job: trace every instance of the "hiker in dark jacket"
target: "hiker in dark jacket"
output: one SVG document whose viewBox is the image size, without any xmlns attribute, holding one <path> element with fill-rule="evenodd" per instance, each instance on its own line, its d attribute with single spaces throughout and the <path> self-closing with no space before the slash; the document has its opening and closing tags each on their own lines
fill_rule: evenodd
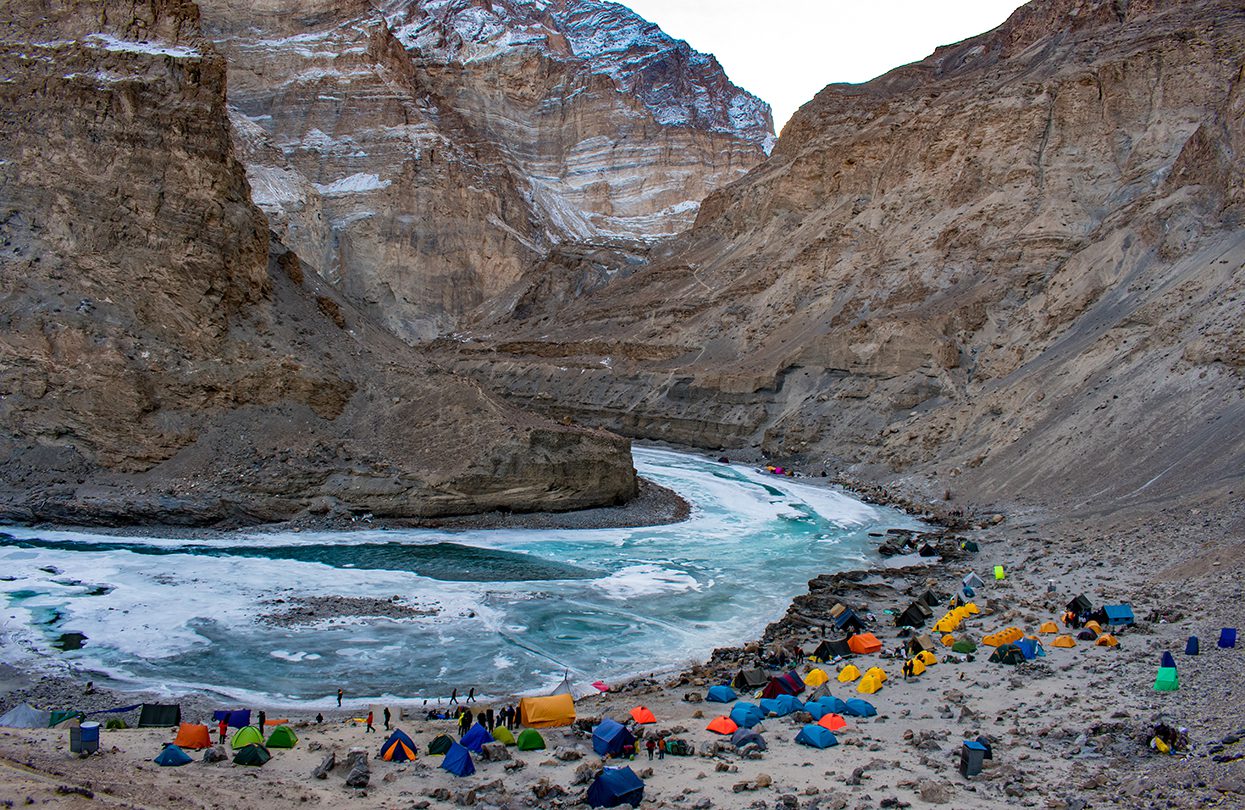
<svg viewBox="0 0 1245 810">
<path fill-rule="evenodd" d="M 383 710 L 383 721 L 385 730 L 390 730 L 391 713 L 390 709 L 386 706 Z"/>
</svg>

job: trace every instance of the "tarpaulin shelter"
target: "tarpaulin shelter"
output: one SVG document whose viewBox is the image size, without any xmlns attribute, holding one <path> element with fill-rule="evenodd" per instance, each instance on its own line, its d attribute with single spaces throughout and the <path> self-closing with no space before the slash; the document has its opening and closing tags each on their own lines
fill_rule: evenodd
<svg viewBox="0 0 1245 810">
<path fill-rule="evenodd" d="M 529 697 L 520 699 L 519 707 L 521 724 L 533 728 L 545 728 L 571 725 L 575 719 L 574 698 L 569 694 L 564 693 L 545 697 Z"/>
<path fill-rule="evenodd" d="M 840 670 L 837 676 L 838 683 L 848 683 L 854 681 L 861 676 L 860 669 L 853 664 L 848 664 Z"/>
<path fill-rule="evenodd" d="M 845 719 L 840 715 L 836 713 L 826 713 L 818 719 L 817 724 L 827 729 L 832 732 L 846 728 L 847 724 Z"/>
<path fill-rule="evenodd" d="M 492 733 L 494 740 L 508 746 L 512 746 L 516 744 L 516 739 L 511 731 L 504 725 L 497 725 Z"/>
<path fill-rule="evenodd" d="M 819 668 L 813 668 L 803 679 L 805 684 L 812 687 L 819 686 L 827 682 L 829 678 L 825 671 Z"/>
<path fill-rule="evenodd" d="M 46 728 L 50 727 L 51 712 L 34 708 L 28 704 L 24 703 L 10 710 L 0 717 L 0 726 L 14 728 Z"/>
<path fill-rule="evenodd" d="M 766 685 L 769 679 L 769 677 L 763 669 L 757 668 L 741 669 L 736 675 L 732 683 L 734 687 L 747 690 L 758 689 Z"/>
<path fill-rule="evenodd" d="M 476 771 L 468 749 L 454 742 L 445 754 L 441 764 L 441 768 L 456 776 L 463 777 L 469 776 Z"/>
<path fill-rule="evenodd" d="M 874 705 L 862 699 L 856 698 L 845 701 L 842 713 L 848 715 L 863 717 L 871 717 L 876 715 L 877 711 Z"/>
<path fill-rule="evenodd" d="M 871 633 L 859 633 L 848 638 L 848 644 L 852 651 L 858 654 L 869 654 L 879 652 L 882 648 L 881 642 Z"/>
<path fill-rule="evenodd" d="M 178 726 L 181 721 L 181 714 L 180 705 L 174 704 L 157 704 L 143 703 L 137 727 L 171 727 Z"/>
<path fill-rule="evenodd" d="M 78 710 L 50 710 L 49 727 L 62 729 L 76 726 L 86 717 L 85 713 Z"/>
<path fill-rule="evenodd" d="M 826 728 L 816 724 L 806 724 L 796 736 L 795 741 L 801 744 L 820 749 L 837 745 L 838 741 L 834 734 Z"/>
<path fill-rule="evenodd" d="M 1094 610 L 1091 602 L 1084 594 L 1080 594 L 1068 603 L 1066 607 L 1068 611 L 1075 613 L 1080 616 L 1086 616 Z"/>
<path fill-rule="evenodd" d="M 625 746 L 634 745 L 635 738 L 629 729 L 610 718 L 606 717 L 593 729 L 593 749 L 600 756 L 616 756 L 621 754 Z"/>
<path fill-rule="evenodd" d="M 713 719 L 706 727 L 708 731 L 723 735 L 730 735 L 735 733 L 739 728 L 738 724 L 726 716 L 720 716 Z"/>
<path fill-rule="evenodd" d="M 657 721 L 652 711 L 644 706 L 639 706 L 631 709 L 630 714 L 635 723 L 640 725 L 649 724 L 655 724 Z"/>
<path fill-rule="evenodd" d="M 731 736 L 730 742 L 737 748 L 741 748 L 746 745 L 756 745 L 763 750 L 767 750 L 768 746 L 763 737 L 756 731 L 749 729 L 737 729 Z"/>
<path fill-rule="evenodd" d="M 213 712 L 213 720 L 218 723 L 222 719 L 226 720 L 227 726 L 233 728 L 243 728 L 250 725 L 250 709 L 242 710 L 218 710 Z"/>
<path fill-rule="evenodd" d="M 428 754 L 433 755 L 444 755 L 453 745 L 455 741 L 448 735 L 440 734 L 430 742 L 427 749 Z"/>
<path fill-rule="evenodd" d="M 176 743 L 166 743 L 160 754 L 155 757 L 153 761 L 160 766 L 179 766 L 187 764 L 193 761 L 191 757 L 181 748 Z"/>
<path fill-rule="evenodd" d="M 1063 648 L 1072 648 L 1076 646 L 1076 641 L 1069 635 L 1065 634 L 1059 636 L 1052 642 L 1052 646 Z"/>
<path fill-rule="evenodd" d="M 814 651 L 813 656 L 823 662 L 830 661 L 837 657 L 844 657 L 853 654 L 851 648 L 846 639 L 840 639 L 838 640 L 823 640 Z"/>
<path fill-rule="evenodd" d="M 1136 623 L 1131 605 L 1126 604 L 1105 605 L 1103 609 L 1106 615 L 1106 619 L 1108 624 L 1115 627 L 1132 626 Z"/>
<path fill-rule="evenodd" d="M 737 694 L 731 687 L 724 685 L 716 685 L 708 689 L 706 700 L 708 702 L 730 703 L 737 699 Z"/>
<path fill-rule="evenodd" d="M 259 767 L 265 764 L 271 759 L 271 755 L 267 748 L 259 744 L 252 743 L 245 746 L 237 751 L 233 759 L 234 764 Z"/>
<path fill-rule="evenodd" d="M 625 804 L 637 807 L 643 802 L 645 783 L 627 766 L 619 768 L 605 767 L 588 789 L 587 800 L 590 807 L 614 807 Z"/>
<path fill-rule="evenodd" d="M 262 746 L 264 742 L 263 736 L 257 727 L 253 726 L 248 726 L 236 731 L 231 740 L 231 746 L 235 751 L 249 745 L 253 744 Z"/>
<path fill-rule="evenodd" d="M 459 741 L 461 745 L 474 753 L 478 754 L 482 753 L 484 744 L 494 742 L 492 735 L 483 725 L 477 722 L 471 726 Z"/>
<path fill-rule="evenodd" d="M 738 702 L 733 706 L 729 716 L 739 727 L 750 728 L 761 722 L 764 718 L 765 714 L 759 707 L 753 704 L 745 702 Z"/>
<path fill-rule="evenodd" d="M 545 742 L 542 736 L 534 729 L 529 728 L 524 730 L 516 737 L 516 747 L 520 750 L 524 751 L 533 750 L 542 750 L 546 748 Z"/>
<path fill-rule="evenodd" d="M 185 749 L 200 749 L 207 748 L 212 746 L 210 731 L 206 725 L 187 723 L 181 723 L 173 744 Z"/>
<path fill-rule="evenodd" d="M 400 762 L 415 760 L 417 755 L 417 750 L 414 741 L 404 732 L 395 728 L 380 748 L 380 758 L 385 761 Z"/>
<path fill-rule="evenodd" d="M 289 725 L 282 724 L 275 727 L 266 740 L 266 744 L 267 748 L 289 749 L 294 747 L 298 741 L 298 737 L 294 731 Z"/>
</svg>

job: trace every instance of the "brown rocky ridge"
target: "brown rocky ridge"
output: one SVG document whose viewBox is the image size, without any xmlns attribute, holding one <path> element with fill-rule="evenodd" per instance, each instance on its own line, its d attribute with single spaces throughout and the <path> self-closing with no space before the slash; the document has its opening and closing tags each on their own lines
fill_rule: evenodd
<svg viewBox="0 0 1245 810">
<path fill-rule="evenodd" d="M 88 523 L 137 522 L 230 523 L 278 520 L 307 512 L 404 518 L 500 509 L 561 510 L 625 501 L 637 489 L 627 441 L 602 432 L 556 424 L 518 412 L 474 384 L 423 359 L 304 267 L 297 256 L 271 237 L 263 214 L 252 205 L 242 164 L 234 156 L 226 104 L 226 63 L 200 33 L 198 8 L 190 2 L 159 0 L 122 7 L 67 1 L 8 3 L 0 17 L 0 306 L 0 515 L 8 519 Z"/>
</svg>

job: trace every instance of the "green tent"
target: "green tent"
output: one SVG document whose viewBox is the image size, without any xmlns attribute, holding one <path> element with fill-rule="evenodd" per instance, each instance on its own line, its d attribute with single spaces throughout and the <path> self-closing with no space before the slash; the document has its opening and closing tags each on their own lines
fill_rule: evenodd
<svg viewBox="0 0 1245 810">
<path fill-rule="evenodd" d="M 432 740 L 427 749 L 428 754 L 433 755 L 445 755 L 451 748 L 455 742 L 450 736 L 442 734 Z"/>
<path fill-rule="evenodd" d="M 1173 667 L 1162 667 L 1158 669 L 1156 680 L 1153 687 L 1155 691 L 1176 691 L 1179 687 L 1177 670 Z"/>
<path fill-rule="evenodd" d="M 991 662 L 1014 666 L 1025 662 L 1025 658 L 1023 652 L 1013 644 L 1006 644 L 998 647 L 988 660 Z"/>
<path fill-rule="evenodd" d="M 118 718 L 108 719 L 104 726 L 106 730 L 114 730 L 127 729 L 128 727 L 125 720 Z"/>
<path fill-rule="evenodd" d="M 545 742 L 540 734 L 534 729 L 529 728 L 523 730 L 517 738 L 516 743 L 519 750 L 540 750 L 546 748 Z"/>
<path fill-rule="evenodd" d="M 231 743 L 231 747 L 235 750 L 240 749 L 250 744 L 263 745 L 264 741 L 262 734 L 256 726 L 245 726 L 237 731 L 232 738 Z"/>
<path fill-rule="evenodd" d="M 85 719 L 86 715 L 78 710 L 51 710 L 48 726 L 55 727 L 68 720 L 77 719 Z"/>
<path fill-rule="evenodd" d="M 233 761 L 235 764 L 249 766 L 262 766 L 271 759 L 271 753 L 262 745 L 253 743 L 245 746 L 235 754 Z"/>
<path fill-rule="evenodd" d="M 977 650 L 977 646 L 973 641 L 966 639 L 962 639 L 955 642 L 952 646 L 952 651 L 959 653 L 973 653 Z"/>
<path fill-rule="evenodd" d="M 493 732 L 492 735 L 495 740 L 509 746 L 516 744 L 516 739 L 510 730 L 504 726 L 497 726 Z"/>
<path fill-rule="evenodd" d="M 266 746 L 270 748 L 281 748 L 286 749 L 294 747 L 298 740 L 298 738 L 293 729 L 287 725 L 278 725 L 272 732 L 267 739 Z"/>
</svg>

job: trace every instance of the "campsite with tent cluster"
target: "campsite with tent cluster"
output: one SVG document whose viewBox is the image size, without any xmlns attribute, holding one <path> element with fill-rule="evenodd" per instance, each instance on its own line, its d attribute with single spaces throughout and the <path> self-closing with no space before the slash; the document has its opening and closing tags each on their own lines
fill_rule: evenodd
<svg viewBox="0 0 1245 810">
<path fill-rule="evenodd" d="M 788 807 L 905 806 L 913 802 L 968 807 L 1021 805 L 1078 806 L 1070 798 L 1103 786 L 1113 757 L 1184 757 L 1196 740 L 1177 722 L 1185 669 L 1204 679 L 1236 662 L 1236 628 L 1207 628 L 1214 638 L 1173 635 L 1178 625 L 1160 613 L 1140 621 L 1129 601 L 1090 598 L 1094 580 L 1083 566 L 1048 578 L 1049 571 L 1010 573 L 1022 544 L 1009 544 L 1008 563 L 953 575 L 954 562 L 974 563 L 992 552 L 983 536 L 969 549 L 961 537 L 937 561 L 913 555 L 889 570 L 820 576 L 760 640 L 724 650 L 680 675 L 581 686 L 567 677 L 552 694 L 520 695 L 513 718 L 499 711 L 505 702 L 483 697 L 469 704 L 414 699 L 346 704 L 328 713 L 212 704 L 206 696 L 186 695 L 181 701 L 104 706 L 117 693 L 97 692 L 81 699 L 92 707 L 13 705 L 0 719 L 0 754 L 22 790 L 59 789 L 126 796 L 137 784 L 150 797 L 262 790 L 270 803 L 398 807 Z M 1115 690 L 1085 703 L 1089 714 L 1078 727 L 1073 718 L 1087 688 Z"/>
</svg>

